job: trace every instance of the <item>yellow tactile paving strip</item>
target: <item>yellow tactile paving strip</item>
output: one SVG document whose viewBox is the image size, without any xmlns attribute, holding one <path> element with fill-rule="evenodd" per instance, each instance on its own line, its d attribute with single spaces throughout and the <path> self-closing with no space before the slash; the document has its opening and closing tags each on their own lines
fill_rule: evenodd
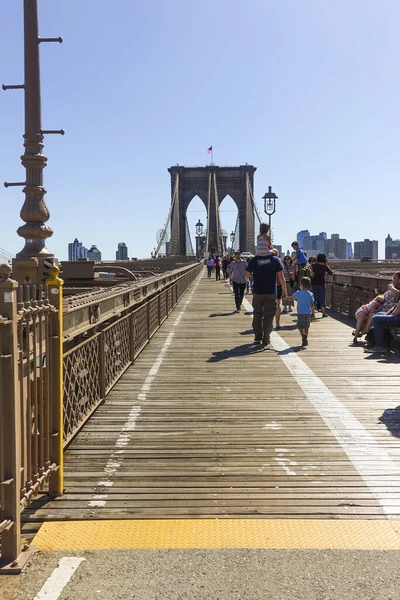
<svg viewBox="0 0 400 600">
<path fill-rule="evenodd" d="M 240 548 L 276 549 L 339 549 L 362 550 L 400 550 L 400 524 L 391 521 L 375 520 L 310 520 L 212 519 L 185 519 L 183 520 L 121 520 L 56 522 L 44 524 L 32 542 L 41 551 L 72 550 L 141 549 L 195 549 Z"/>
</svg>

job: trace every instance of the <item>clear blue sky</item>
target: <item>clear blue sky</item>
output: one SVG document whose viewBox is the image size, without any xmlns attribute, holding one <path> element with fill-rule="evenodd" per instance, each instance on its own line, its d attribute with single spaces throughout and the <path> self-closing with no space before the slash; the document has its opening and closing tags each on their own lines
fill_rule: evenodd
<svg viewBox="0 0 400 600">
<path fill-rule="evenodd" d="M 252 0 L 179 0 L 142 2 L 129 0 L 39 0 L 41 36 L 64 36 L 64 45 L 48 44 L 41 46 L 43 128 L 65 128 L 66 136 L 47 136 L 44 150 L 49 159 L 44 173 L 53 234 L 47 245 L 59 258 L 66 258 L 67 243 L 77 236 L 86 245 L 97 244 L 105 258 L 113 258 L 118 241 L 126 241 L 131 256 L 148 256 L 155 245 L 155 234 L 165 221 L 170 201 L 169 165 L 205 165 L 210 159 L 204 150 L 213 144 L 215 162 L 220 165 L 255 164 L 255 198 L 260 198 L 270 184 L 279 197 L 277 214 L 274 219 L 275 241 L 286 249 L 298 230 L 337 232 L 350 241 L 378 238 L 381 257 L 386 233 L 400 238 L 400 224 L 397 220 L 400 180 L 399 110 L 400 102 L 399 51 L 400 2 L 396 0 Z M 19 181 L 24 175 L 19 159 L 23 151 L 23 92 L 9 91 L 0 93 L 1 146 L 0 151 L 0 181 Z M 0 5 L 1 83 L 23 83 L 22 0 L 14 0 Z M 19 188 L 1 188 L 0 246 L 13 253 L 21 249 L 24 241 L 14 232 L 21 223 L 19 213 L 24 198 Z M 229 199 L 222 205 L 222 226 L 229 231 L 234 223 L 233 203 Z M 199 200 L 189 206 L 188 220 L 194 224 L 201 215 Z"/>
</svg>

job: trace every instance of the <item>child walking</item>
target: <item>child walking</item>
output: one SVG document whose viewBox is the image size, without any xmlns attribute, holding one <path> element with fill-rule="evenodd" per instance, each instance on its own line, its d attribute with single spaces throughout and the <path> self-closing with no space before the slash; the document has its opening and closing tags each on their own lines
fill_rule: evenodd
<svg viewBox="0 0 400 600">
<path fill-rule="evenodd" d="M 383 305 L 385 300 L 383 295 L 378 295 L 370 302 L 362 306 L 356 311 L 355 315 L 357 322 L 356 328 L 353 334 L 354 337 L 353 342 L 354 346 L 358 344 L 358 337 L 367 332 L 371 326 L 372 322 L 372 318 L 374 314 L 382 310 Z"/>
<path fill-rule="evenodd" d="M 307 277 L 302 277 L 300 281 L 300 290 L 296 291 L 293 297 L 297 302 L 297 326 L 300 332 L 302 339 L 302 348 L 306 347 L 308 344 L 308 334 L 311 321 L 311 318 L 315 319 L 315 314 L 314 295 L 310 292 L 311 280 Z"/>
</svg>

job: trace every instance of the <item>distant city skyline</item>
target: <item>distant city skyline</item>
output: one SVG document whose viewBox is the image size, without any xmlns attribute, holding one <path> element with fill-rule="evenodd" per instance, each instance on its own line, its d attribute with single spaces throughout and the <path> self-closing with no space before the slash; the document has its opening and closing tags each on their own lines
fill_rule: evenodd
<svg viewBox="0 0 400 600">
<path fill-rule="evenodd" d="M 379 244 L 378 240 L 370 240 L 366 238 L 362 241 L 357 241 L 351 242 L 337 234 L 331 234 L 331 237 L 324 231 L 312 235 L 309 230 L 305 229 L 298 232 L 294 237 L 305 251 L 309 257 L 314 256 L 321 252 L 327 254 L 335 254 L 337 258 L 349 258 L 360 259 L 363 257 L 369 257 L 374 259 L 381 258 L 392 258 L 392 254 L 396 254 L 400 259 L 400 240 L 392 239 L 388 233 L 384 244 L 386 256 L 379 256 Z M 93 250 L 96 257 L 95 260 L 113 260 L 112 256 L 108 256 L 101 252 L 95 244 L 89 249 L 84 246 L 76 237 L 74 242 L 68 244 L 68 260 L 76 260 L 80 258 L 86 258 L 93 257 Z M 128 259 L 128 248 L 125 242 L 119 242 L 115 254 L 116 260 L 124 260 Z M 279 244 L 280 247 L 290 249 L 291 243 L 285 244 Z"/>
<path fill-rule="evenodd" d="M 339 234 L 331 234 L 330 239 L 324 231 L 311 236 L 309 229 L 304 229 L 296 233 L 296 238 L 301 247 L 302 247 L 309 257 L 315 256 L 319 253 L 324 253 L 328 256 L 345 259 L 360 259 L 368 257 L 377 260 L 379 257 L 379 242 L 376 240 L 370 240 L 366 238 L 362 241 L 357 241 L 351 242 L 344 238 L 340 238 Z M 389 235 L 384 242 L 386 246 L 393 241 Z M 392 245 L 393 253 L 397 250 L 396 239 Z M 397 240 L 399 247 L 400 241 Z M 399 249 L 399 258 L 400 256 L 400 247 Z"/>
<path fill-rule="evenodd" d="M 74 241 L 68 244 L 68 261 L 75 261 L 81 259 L 95 260 L 97 261 L 102 259 L 102 255 L 100 251 L 96 245 L 92 245 L 89 249 L 83 245 L 84 244 L 77 239 L 79 238 L 75 238 Z"/>
</svg>

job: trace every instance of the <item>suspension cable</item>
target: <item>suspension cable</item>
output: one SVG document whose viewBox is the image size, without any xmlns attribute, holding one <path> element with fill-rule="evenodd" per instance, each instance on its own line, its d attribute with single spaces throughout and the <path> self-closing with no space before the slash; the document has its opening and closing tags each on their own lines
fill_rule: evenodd
<svg viewBox="0 0 400 600">
<path fill-rule="evenodd" d="M 157 246 L 153 254 L 153 258 L 157 258 L 161 247 L 163 244 L 170 221 L 178 192 L 179 180 L 179 175 L 177 172 L 176 175 L 174 189 L 172 197 L 171 204 L 166 223 L 163 231 Z"/>
<path fill-rule="evenodd" d="M 251 185 L 250 184 L 250 180 L 249 175 L 250 174 L 246 173 L 246 184 L 247 190 L 250 196 L 251 202 L 255 213 L 260 224 L 262 220 L 258 211 L 258 209 L 254 201 L 254 197 Z"/>
</svg>

